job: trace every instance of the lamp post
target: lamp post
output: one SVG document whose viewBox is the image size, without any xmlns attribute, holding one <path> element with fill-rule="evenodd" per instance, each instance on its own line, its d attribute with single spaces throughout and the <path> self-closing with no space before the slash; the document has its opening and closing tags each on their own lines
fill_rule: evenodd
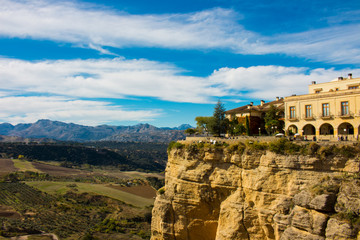
<svg viewBox="0 0 360 240">
<path fill-rule="evenodd" d="M 259 132 L 259 137 L 261 134 L 261 128 L 258 128 Z"/>
<path fill-rule="evenodd" d="M 274 132 L 273 128 L 274 130 L 274 125 L 273 127 L 272 125 L 271 130 L 272 136 Z"/>
</svg>

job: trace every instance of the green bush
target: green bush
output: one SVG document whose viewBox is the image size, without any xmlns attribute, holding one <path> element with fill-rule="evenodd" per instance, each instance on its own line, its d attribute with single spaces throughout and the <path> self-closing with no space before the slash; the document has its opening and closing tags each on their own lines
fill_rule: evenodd
<svg viewBox="0 0 360 240">
<path fill-rule="evenodd" d="M 181 149 L 185 147 L 185 145 L 181 143 L 173 141 L 172 140 L 169 144 L 168 148 L 167 149 L 168 153 L 173 149 Z"/>
<path fill-rule="evenodd" d="M 245 143 L 247 148 L 251 150 L 267 150 L 269 146 L 268 145 L 266 142 L 260 142 L 250 141 L 246 141 L 246 143 Z"/>
<path fill-rule="evenodd" d="M 289 141 L 287 139 L 283 138 L 282 138 L 275 141 L 269 143 L 269 150 L 278 154 L 297 154 L 303 151 L 303 147 L 302 146 Z"/>
<path fill-rule="evenodd" d="M 163 195 L 165 192 L 165 188 L 163 187 L 158 190 L 159 194 Z"/>
<path fill-rule="evenodd" d="M 246 145 L 244 143 L 240 142 L 239 143 L 230 145 L 226 148 L 231 152 L 236 152 L 240 154 L 242 154 L 244 151 L 246 147 Z"/>
<path fill-rule="evenodd" d="M 330 184 L 320 183 L 322 184 L 317 184 L 311 187 L 310 190 L 313 195 L 319 195 L 323 194 L 338 193 L 339 189 L 340 186 L 337 184 Z"/>
<path fill-rule="evenodd" d="M 275 153 L 280 154 L 284 154 L 285 150 L 285 147 L 286 139 L 280 139 L 269 143 L 269 150 Z"/>
<path fill-rule="evenodd" d="M 199 152 L 199 146 L 196 144 L 191 144 L 186 147 L 187 151 L 191 153 L 191 154 L 195 154 Z"/>
</svg>

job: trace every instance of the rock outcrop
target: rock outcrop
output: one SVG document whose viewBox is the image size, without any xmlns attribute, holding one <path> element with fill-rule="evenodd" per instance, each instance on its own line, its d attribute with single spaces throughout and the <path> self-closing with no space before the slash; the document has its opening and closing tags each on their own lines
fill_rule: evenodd
<svg viewBox="0 0 360 240">
<path fill-rule="evenodd" d="M 359 171 L 359 157 L 348 158 L 339 156 L 328 158 L 300 155 L 282 155 L 267 151 L 252 151 L 246 150 L 242 153 L 232 152 L 224 148 L 206 148 L 197 151 L 188 147 L 170 150 L 166 171 L 166 180 L 165 191 L 158 194 L 153 210 L 152 227 L 152 240 L 192 240 L 275 239 L 288 240 L 301 239 L 358 239 L 359 225 L 358 217 L 360 209 L 360 182 L 357 178 Z"/>
</svg>

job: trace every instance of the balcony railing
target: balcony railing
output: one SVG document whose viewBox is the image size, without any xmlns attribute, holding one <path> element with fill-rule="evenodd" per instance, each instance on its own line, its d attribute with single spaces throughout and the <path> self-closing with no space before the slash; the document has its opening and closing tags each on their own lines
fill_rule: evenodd
<svg viewBox="0 0 360 240">
<path fill-rule="evenodd" d="M 350 111 L 346 113 L 340 112 L 338 112 L 338 117 L 343 118 L 350 118 L 354 117 L 354 113 Z"/>
<path fill-rule="evenodd" d="M 297 121 L 298 119 L 298 117 L 296 116 L 292 116 L 288 115 L 287 118 L 289 121 Z"/>
<path fill-rule="evenodd" d="M 322 119 L 325 120 L 334 118 L 334 115 L 333 114 L 323 115 L 325 114 L 321 114 L 317 117 Z"/>
<path fill-rule="evenodd" d="M 303 116 L 302 114 L 302 119 L 309 120 L 315 120 L 315 116 L 313 115 L 308 115 L 304 114 Z"/>
</svg>

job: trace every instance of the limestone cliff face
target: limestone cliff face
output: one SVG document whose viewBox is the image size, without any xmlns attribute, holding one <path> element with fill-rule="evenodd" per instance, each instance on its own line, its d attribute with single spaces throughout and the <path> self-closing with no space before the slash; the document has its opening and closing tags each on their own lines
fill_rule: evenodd
<svg viewBox="0 0 360 240">
<path fill-rule="evenodd" d="M 273 153 L 269 151 L 246 151 L 242 153 L 230 152 L 225 149 L 206 149 L 194 152 L 185 149 L 174 149 L 170 152 L 166 172 L 166 179 L 165 192 L 157 196 L 153 210 L 152 229 L 152 240 L 174 239 L 179 240 L 190 240 L 275 239 L 359 239 L 356 218 L 360 212 L 360 181 L 353 177 L 355 173 L 359 173 L 359 161 L 357 157 L 350 159 L 342 157 L 335 157 L 322 160 L 316 157 L 297 155 L 286 156 Z"/>
</svg>

